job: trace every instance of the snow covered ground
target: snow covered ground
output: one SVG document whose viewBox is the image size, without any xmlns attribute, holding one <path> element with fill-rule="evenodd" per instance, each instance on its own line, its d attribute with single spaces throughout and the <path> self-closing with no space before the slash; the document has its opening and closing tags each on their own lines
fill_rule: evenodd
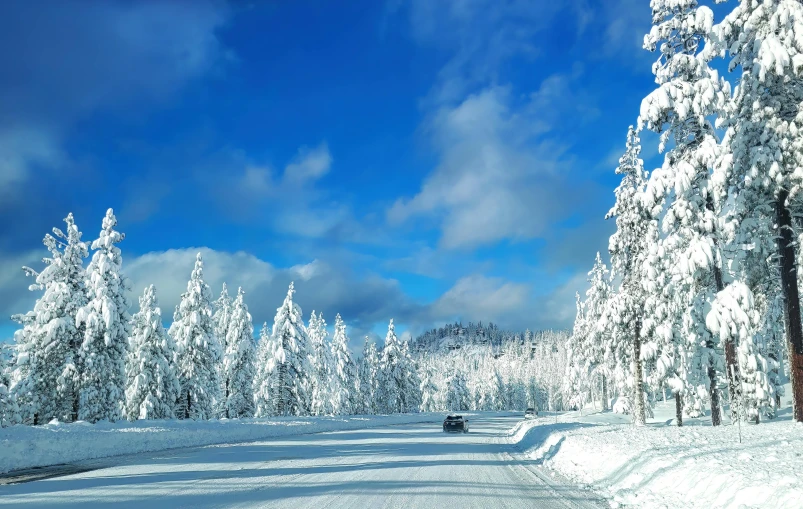
<svg viewBox="0 0 803 509">
<path fill-rule="evenodd" d="M 470 414 L 471 432 L 467 434 L 443 434 L 440 422 L 410 424 L 278 438 L 263 441 L 174 450 L 84 462 L 74 466 L 93 470 L 26 483 L 0 486 L 0 507 L 82 507 L 126 507 L 171 508 L 192 507 L 351 508 L 457 507 L 471 509 L 538 507 L 542 509 L 589 509 L 602 507 L 593 493 L 549 480 L 533 468 L 532 462 L 514 458 L 507 431 L 521 419 L 520 414 Z"/>
<path fill-rule="evenodd" d="M 16 426 L 0 429 L 0 473 L 27 468 L 67 463 L 90 459 L 186 447 L 242 442 L 320 432 L 346 430 L 412 423 L 442 421 L 442 413 L 422 413 L 381 416 L 361 416 L 282 418 L 200 421 L 163 420 L 89 424 L 85 423 L 61 424 L 57 423 L 40 426 Z"/>
<path fill-rule="evenodd" d="M 741 426 L 742 443 L 739 442 L 739 426 L 729 425 L 713 429 L 709 418 L 687 419 L 681 429 L 671 425 L 674 414 L 674 402 L 657 404 L 655 416 L 646 427 L 637 428 L 630 425 L 627 417 L 610 413 L 576 412 L 559 416 L 557 425 L 552 415 L 524 423 L 514 430 L 512 440 L 523 453 L 537 464 L 577 483 L 584 484 L 611 499 L 611 505 L 644 508 L 799 508 L 803 505 L 803 426 L 791 421 L 788 396 L 783 398 L 787 405 L 777 420 Z"/>
</svg>

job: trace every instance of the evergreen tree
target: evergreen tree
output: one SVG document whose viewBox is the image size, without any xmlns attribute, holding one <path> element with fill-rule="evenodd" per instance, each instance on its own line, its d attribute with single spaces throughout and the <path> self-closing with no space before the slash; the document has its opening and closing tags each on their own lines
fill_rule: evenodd
<svg viewBox="0 0 803 509">
<path fill-rule="evenodd" d="M 362 405 L 362 413 L 369 414 L 378 414 L 377 395 L 379 363 L 379 358 L 375 343 L 371 342 L 366 335 L 361 359 L 360 359 L 358 372 L 360 383 L 359 383 Z"/>
<path fill-rule="evenodd" d="M 437 400 L 438 387 L 435 383 L 435 375 L 433 367 L 428 363 L 422 363 L 422 371 L 423 375 L 421 379 L 420 391 L 422 395 L 422 400 L 420 410 L 423 412 L 434 412 L 440 410 Z"/>
<path fill-rule="evenodd" d="M 11 366 L 11 355 L 6 354 L 11 350 L 8 345 L 4 345 L 0 344 L 0 427 L 5 427 L 20 423 L 21 419 L 16 399 L 9 389 L 12 385 Z"/>
<path fill-rule="evenodd" d="M 803 422 L 803 328 L 801 320 L 796 243 L 792 214 L 799 206 L 800 192 L 803 176 L 799 169 L 803 154 L 798 125 L 798 113 L 803 102 L 803 82 L 799 76 L 803 52 L 799 42 L 803 27 L 803 5 L 797 0 L 767 0 L 762 2 L 743 0 L 713 30 L 712 40 L 707 49 L 709 56 L 730 54 L 729 70 L 740 69 L 737 86 L 722 125 L 727 131 L 723 144 L 727 154 L 717 166 L 717 179 L 730 194 L 736 232 L 730 242 L 735 246 L 751 244 L 759 248 L 775 242 L 775 254 L 780 263 L 779 273 L 784 305 L 784 318 L 789 355 L 795 421 Z M 762 235 L 756 236 L 754 230 L 756 224 L 763 224 Z"/>
<path fill-rule="evenodd" d="M 328 335 L 325 321 L 321 313 L 316 317 L 314 309 L 310 316 L 309 323 L 307 328 L 311 347 L 311 371 L 309 380 L 311 387 L 311 415 L 324 415 L 333 413 L 331 398 L 332 372 L 330 351 L 326 339 Z"/>
<path fill-rule="evenodd" d="M 226 283 L 224 281 L 221 293 L 218 299 L 212 304 L 214 329 L 215 334 L 221 341 L 221 347 L 226 348 L 225 339 L 228 333 L 229 328 L 229 324 L 233 310 L 233 301 L 228 292 Z"/>
<path fill-rule="evenodd" d="M 115 245 L 126 237 L 114 229 L 118 223 L 112 209 L 108 209 L 104 218 L 99 238 L 92 243 L 94 254 L 87 270 L 87 286 L 89 301 L 85 306 L 79 309 L 75 318 L 76 324 L 85 326 L 84 340 L 80 348 L 81 360 L 81 370 L 79 380 L 79 419 L 91 422 L 102 420 L 114 421 L 121 418 L 125 399 L 125 365 L 129 334 L 129 304 L 126 294 L 131 285 L 121 272 L 122 259 L 120 249 Z"/>
<path fill-rule="evenodd" d="M 131 324 L 132 335 L 130 339 L 126 367 L 127 384 L 125 394 L 126 398 L 125 415 L 129 420 L 146 419 L 170 419 L 174 417 L 174 408 L 179 392 L 179 385 L 174 366 L 175 348 L 173 340 L 164 329 L 154 286 L 150 284 L 139 299 L 140 310 L 132 317 Z"/>
<path fill-rule="evenodd" d="M 713 425 L 720 425 L 720 409 L 717 378 L 720 367 L 719 348 L 712 333 L 704 328 L 705 309 L 724 288 L 722 256 L 720 250 L 723 238 L 719 219 L 724 199 L 722 189 L 713 182 L 711 171 L 719 154 L 719 147 L 714 128 L 708 118 L 723 111 L 730 87 L 708 64 L 708 59 L 700 51 L 705 44 L 713 22 L 713 13 L 707 6 L 698 6 L 697 1 L 652 0 L 653 26 L 644 41 L 645 49 L 662 53 L 652 68 L 659 87 L 642 101 L 639 125 L 661 134 L 661 153 L 671 136 L 674 146 L 665 155 L 663 166 L 652 172 L 645 197 L 645 204 L 656 218 L 665 210 L 662 227 L 669 237 L 677 237 L 670 244 L 679 251 L 673 255 L 679 266 L 679 276 L 686 280 L 685 287 L 693 303 L 686 317 L 688 331 L 698 337 L 704 349 L 695 353 L 706 361 Z M 730 380 L 738 380 L 735 345 L 728 342 L 724 346 Z M 735 391 L 738 384 L 732 383 L 730 391 Z"/>
<path fill-rule="evenodd" d="M 223 381 L 222 405 L 223 409 L 223 415 L 227 418 L 240 418 L 253 417 L 255 412 L 254 401 L 254 390 L 253 385 L 256 373 L 252 318 L 244 301 L 244 291 L 239 287 L 237 296 L 231 308 L 225 342 L 226 347 L 223 359 L 221 374 Z"/>
<path fill-rule="evenodd" d="M 331 346 L 332 371 L 332 410 L 335 415 L 349 414 L 353 412 L 352 405 L 356 374 L 355 366 L 348 348 L 349 339 L 346 333 L 346 326 L 339 314 L 336 314 L 334 333 Z"/>
<path fill-rule="evenodd" d="M 605 349 L 613 352 L 619 368 L 633 381 L 630 392 L 635 425 L 644 425 L 646 421 L 643 380 L 642 348 L 643 308 L 647 299 L 642 283 L 642 268 L 644 259 L 648 252 L 648 232 L 651 219 L 640 198 L 645 186 L 645 174 L 640 156 L 640 140 L 634 128 L 630 126 L 628 133 L 625 153 L 620 160 L 615 173 L 622 175 L 622 181 L 615 191 L 616 203 L 608 213 L 605 219 L 616 218 L 616 232 L 610 237 L 609 244 L 612 266 L 612 277 L 620 276 L 620 288 L 610 303 L 612 336 L 618 343 Z M 630 359 L 630 366 L 626 363 L 623 359 Z"/>
<path fill-rule="evenodd" d="M 220 347 L 225 359 L 225 353 L 228 347 L 226 342 L 232 312 L 233 300 L 229 295 L 226 283 L 224 281 L 219 298 L 212 303 L 212 317 L 214 333 L 220 343 Z M 221 383 L 220 393 L 223 397 L 219 400 L 220 406 L 218 410 L 218 415 L 222 417 L 226 416 L 226 403 L 227 385 L 229 381 L 223 370 L 224 363 L 220 363 L 218 377 Z"/>
<path fill-rule="evenodd" d="M 220 386 L 218 374 L 218 368 L 222 355 L 219 339 L 215 336 L 211 305 L 212 299 L 211 290 L 203 278 L 203 257 L 198 253 L 194 267 L 187 285 L 187 291 L 182 294 L 181 301 L 174 312 L 174 320 L 168 332 L 177 345 L 176 368 L 180 389 L 176 412 L 177 416 L 182 419 L 210 419 L 217 415 L 216 409 L 219 400 Z"/>
<path fill-rule="evenodd" d="M 499 371 L 495 369 L 493 372 L 491 400 L 492 400 L 492 409 L 499 411 L 508 409 L 510 407 L 506 385 L 504 379 Z"/>
<path fill-rule="evenodd" d="M 420 388 L 421 382 L 415 360 L 411 356 L 409 348 L 409 341 L 405 339 L 400 342 L 400 348 L 399 357 L 401 377 L 399 381 L 399 395 L 400 399 L 399 408 L 402 413 L 413 413 L 418 412 L 421 404 L 421 395 Z"/>
<path fill-rule="evenodd" d="M 282 306 L 277 309 L 272 332 L 275 343 L 274 361 L 275 371 L 273 378 L 274 384 L 271 391 L 274 402 L 274 415 L 307 415 L 310 411 L 310 375 L 312 371 L 310 360 L 310 349 L 307 331 L 302 320 L 301 308 L 293 302 L 294 286 L 292 282 Z"/>
<path fill-rule="evenodd" d="M 17 380 L 13 388 L 15 399 L 19 405 L 22 420 L 27 423 L 40 424 L 54 418 L 70 421 L 78 418 L 80 349 L 84 334 L 84 326 L 75 322 L 77 311 L 87 303 L 85 284 L 86 276 L 82 261 L 88 255 L 87 244 L 81 241 L 81 234 L 74 222 L 72 213 L 65 218 L 66 234 L 57 228 L 52 229 L 55 237 L 47 233 L 43 242 L 50 252 L 51 256 L 43 260 L 47 266 L 40 274 L 28 267 L 23 268 L 27 275 L 35 277 L 36 283 L 30 286 L 30 290 L 43 290 L 44 294 L 37 301 L 33 310 L 24 315 L 16 315 L 11 318 L 24 326 L 14 334 L 17 350 L 16 366 Z"/>
<path fill-rule="evenodd" d="M 395 333 L 395 327 L 391 318 L 389 324 L 384 346 L 382 350 L 377 377 L 377 389 L 376 396 L 378 413 L 389 414 L 401 412 L 403 402 L 401 392 L 403 378 L 406 374 L 401 359 L 401 350 L 398 339 Z"/>
<path fill-rule="evenodd" d="M 256 360 L 256 375 L 254 379 L 253 387 L 255 410 L 255 417 L 265 417 L 273 415 L 274 405 L 272 398 L 271 388 L 274 384 L 273 376 L 275 372 L 275 361 L 276 343 L 271 334 L 271 330 L 266 321 L 262 327 L 260 333 L 260 339 L 257 347 Z"/>
<path fill-rule="evenodd" d="M 467 387 L 465 375 L 457 369 L 452 375 L 448 382 L 446 400 L 446 410 L 456 412 L 470 410 L 470 395 Z"/>
</svg>

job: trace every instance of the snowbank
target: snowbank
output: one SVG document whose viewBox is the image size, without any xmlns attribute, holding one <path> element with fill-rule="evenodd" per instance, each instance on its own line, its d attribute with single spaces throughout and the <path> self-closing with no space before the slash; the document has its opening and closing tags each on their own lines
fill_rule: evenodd
<svg viewBox="0 0 803 509">
<path fill-rule="evenodd" d="M 578 483 L 584 484 L 610 498 L 613 508 L 621 505 L 642 508 L 782 508 L 803 507 L 803 425 L 792 423 L 788 409 L 777 419 L 759 425 L 741 425 L 742 443 L 739 443 L 739 428 L 731 425 L 713 428 L 707 419 L 689 419 L 681 429 L 670 425 L 671 419 L 660 419 L 672 414 L 674 404 L 656 407 L 656 418 L 645 427 L 637 428 L 629 424 L 626 417 L 609 413 L 580 417 L 576 415 L 564 417 L 556 425 L 554 420 L 540 419 L 523 423 L 510 438 L 517 449 L 542 466 Z"/>
<path fill-rule="evenodd" d="M 250 441 L 320 432 L 348 430 L 421 422 L 439 422 L 443 417 L 443 413 L 423 413 L 380 416 L 362 416 L 283 418 L 201 421 L 146 421 L 88 424 L 89 423 L 51 424 L 40 426 L 14 426 L 0 429 L 0 473 L 27 468 L 52 465 L 113 456 L 177 448 Z"/>
</svg>

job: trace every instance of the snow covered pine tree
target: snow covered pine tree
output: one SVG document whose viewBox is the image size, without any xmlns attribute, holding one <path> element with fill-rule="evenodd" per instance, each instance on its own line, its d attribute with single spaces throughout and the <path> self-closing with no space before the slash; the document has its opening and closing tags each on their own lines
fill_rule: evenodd
<svg viewBox="0 0 803 509">
<path fill-rule="evenodd" d="M 22 267 L 26 274 L 36 278 L 36 283 L 30 286 L 30 290 L 44 290 L 44 294 L 37 301 L 33 310 L 23 315 L 16 315 L 11 318 L 24 326 L 14 334 L 17 352 L 15 367 L 17 382 L 12 389 L 24 423 L 40 424 L 54 418 L 70 421 L 77 420 L 79 409 L 79 373 L 80 347 L 84 337 L 84 326 L 75 323 L 75 315 L 87 302 L 85 286 L 86 278 L 82 260 L 88 256 L 87 243 L 81 241 L 81 233 L 75 224 L 72 213 L 65 219 L 67 234 L 56 228 L 52 229 L 55 237 L 47 234 L 42 241 L 52 255 L 44 260 L 47 266 L 40 274 L 27 267 Z"/>
<path fill-rule="evenodd" d="M 89 300 L 76 314 L 76 325 L 85 325 L 85 335 L 80 349 L 81 367 L 79 382 L 79 419 L 91 422 L 102 420 L 116 421 L 122 418 L 126 387 L 125 366 L 129 335 L 129 304 L 126 294 L 131 285 L 121 272 L 122 259 L 120 249 L 115 245 L 124 239 L 124 234 L 114 231 L 117 221 L 112 209 L 108 209 L 103 221 L 99 238 L 91 244 L 95 252 L 87 270 L 87 288 Z"/>
<path fill-rule="evenodd" d="M 139 419 L 169 419 L 174 417 L 174 409 L 179 393 L 179 384 L 174 365 L 175 351 L 174 341 L 164 330 L 161 311 L 158 305 L 154 285 L 149 285 L 139 299 L 140 310 L 132 317 L 131 326 L 132 334 L 130 339 L 126 368 L 127 385 L 126 390 L 125 417 L 131 421 Z"/>
<path fill-rule="evenodd" d="M 211 305 L 211 292 L 203 277 L 203 262 L 202 257 L 199 252 L 196 257 L 195 266 L 187 285 L 187 291 L 182 294 L 181 300 L 174 313 L 174 320 L 168 332 L 176 344 L 176 371 L 180 385 L 180 389 L 176 412 L 177 417 L 183 419 L 210 419 L 217 415 L 216 409 L 219 399 L 220 387 L 218 375 L 218 368 L 222 355 L 219 341 L 214 332 Z"/>
</svg>

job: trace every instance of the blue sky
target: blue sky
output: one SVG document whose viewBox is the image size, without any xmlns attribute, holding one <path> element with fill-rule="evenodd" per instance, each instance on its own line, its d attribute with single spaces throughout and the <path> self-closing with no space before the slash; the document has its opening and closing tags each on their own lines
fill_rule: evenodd
<svg viewBox="0 0 803 509">
<path fill-rule="evenodd" d="M 14 0 L 0 5 L 0 298 L 0 338 L 14 334 L 10 314 L 30 310 L 37 294 L 28 290 L 20 265 L 41 268 L 42 237 L 72 210 L 86 241 L 96 238 L 105 209 L 113 207 L 123 233 L 124 269 L 133 282 L 132 303 L 148 283 L 154 283 L 166 316 L 170 316 L 190 273 L 196 251 L 205 254 L 207 277 L 216 294 L 222 282 L 243 287 L 255 322 L 271 321 L 291 279 L 306 317 L 311 310 L 322 311 L 329 323 L 341 312 L 356 344 L 364 333 L 383 331 L 389 318 L 413 334 L 455 319 L 493 321 L 513 329 L 571 327 L 575 291 L 585 291 L 585 277 L 597 250 L 605 251 L 613 225 L 603 220 L 618 181 L 613 171 L 642 98 L 654 87 L 650 66 L 654 56 L 640 48 L 650 21 L 649 1 L 402 0 L 218 2 L 196 1 L 142 2 L 44 2 L 45 7 Z M 657 144 L 653 136 L 644 137 L 647 160 Z"/>
</svg>

